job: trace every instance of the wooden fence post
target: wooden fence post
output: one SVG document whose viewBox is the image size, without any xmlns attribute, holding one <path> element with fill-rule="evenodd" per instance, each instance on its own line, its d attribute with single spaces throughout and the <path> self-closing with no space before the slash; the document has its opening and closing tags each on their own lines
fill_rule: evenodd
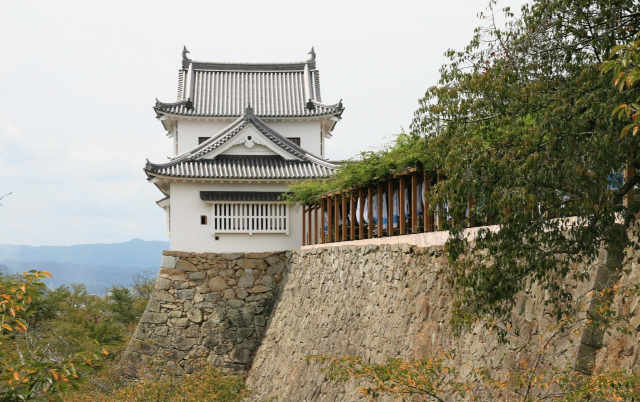
<svg viewBox="0 0 640 402">
<path fill-rule="evenodd" d="M 377 210 L 378 222 L 377 226 L 378 234 L 377 232 L 378 237 L 382 237 L 383 233 L 383 202 L 382 198 L 383 194 L 383 190 L 382 183 L 379 182 L 377 186 Z"/>
<path fill-rule="evenodd" d="M 418 197 L 417 190 L 417 173 L 414 172 L 411 176 L 411 229 L 412 233 L 418 233 L 418 224 L 417 203 Z"/>
<path fill-rule="evenodd" d="M 302 243 L 303 247 L 305 245 L 306 235 L 306 218 L 305 214 L 306 212 L 306 207 L 303 203 L 302 205 Z"/>
<path fill-rule="evenodd" d="M 320 222 L 320 227 L 319 240 L 320 244 L 325 242 L 324 225 L 324 200 L 322 197 L 319 202 Z"/>
<path fill-rule="evenodd" d="M 365 229 L 364 222 L 364 192 L 361 188 L 358 193 L 359 209 L 359 239 L 364 239 L 365 237 L 365 232 L 364 234 Z"/>
<path fill-rule="evenodd" d="M 373 202 L 372 204 L 373 196 L 373 189 L 369 186 L 367 190 L 368 204 L 368 238 L 372 238 L 374 233 L 373 218 L 374 214 L 373 209 Z"/>
<path fill-rule="evenodd" d="M 405 176 L 400 176 L 399 181 L 399 229 L 400 235 L 406 234 L 405 219 Z"/>
<path fill-rule="evenodd" d="M 430 175 L 425 173 L 423 177 L 424 182 L 423 185 L 423 197 L 424 203 L 423 208 L 424 232 L 429 232 L 433 230 L 433 226 L 432 215 L 429 210 L 430 206 L 430 193 L 431 179 Z"/>
<path fill-rule="evenodd" d="M 340 201 L 339 196 L 337 193 L 334 198 L 334 210 L 335 208 L 334 217 L 334 242 L 338 242 L 341 241 L 340 236 L 340 210 L 339 205 Z"/>
<path fill-rule="evenodd" d="M 347 200 L 346 193 L 342 192 L 341 196 L 342 212 L 341 210 L 342 216 L 342 229 L 341 240 L 344 241 L 348 240 L 347 237 Z"/>
<path fill-rule="evenodd" d="M 349 191 L 350 197 L 350 233 L 349 240 L 356 240 L 355 237 L 355 229 L 356 221 L 355 217 L 356 213 L 355 196 L 353 191 Z"/>
<path fill-rule="evenodd" d="M 332 201 L 330 197 L 326 197 L 327 216 L 328 220 L 327 221 L 328 226 L 327 235 L 327 242 L 329 243 L 333 241 L 333 208 Z"/>
<path fill-rule="evenodd" d="M 441 202 L 438 206 L 437 223 L 437 230 L 439 231 L 443 230 L 444 226 L 445 214 L 444 207 L 445 207 L 444 203 Z M 440 173 L 436 171 L 436 184 L 438 185 L 441 181 L 441 177 Z"/>
<path fill-rule="evenodd" d="M 394 212 L 393 206 L 394 204 L 394 198 L 393 194 L 394 192 L 393 179 L 389 179 L 387 186 L 387 216 L 388 214 L 387 223 L 387 236 L 393 236 L 394 234 L 393 216 Z"/>
<path fill-rule="evenodd" d="M 308 208 L 308 234 L 307 245 L 313 244 L 312 243 L 312 210 L 313 206 L 310 205 Z"/>
</svg>

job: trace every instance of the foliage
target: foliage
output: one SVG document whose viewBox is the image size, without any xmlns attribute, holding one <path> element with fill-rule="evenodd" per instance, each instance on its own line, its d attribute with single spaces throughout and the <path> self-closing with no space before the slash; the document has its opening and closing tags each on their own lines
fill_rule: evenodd
<svg viewBox="0 0 640 402">
<path fill-rule="evenodd" d="M 0 400 L 25 400 L 40 397 L 44 394 L 53 395 L 77 383 L 80 371 L 94 366 L 96 362 L 101 360 L 97 346 L 89 350 L 62 352 L 53 349 L 50 343 L 41 341 L 37 328 L 43 318 L 51 315 L 51 311 L 42 311 L 39 307 L 48 304 L 44 301 L 46 288 L 42 282 L 42 278 L 51 276 L 47 271 L 29 271 L 21 277 L 0 277 Z M 104 348 L 102 354 L 109 354 Z"/>
<path fill-rule="evenodd" d="M 447 179 L 435 188 L 434 203 L 447 204 L 451 218 L 452 237 L 446 246 L 454 267 L 449 278 L 460 296 L 458 303 L 459 313 L 472 319 L 478 316 L 507 318 L 518 292 L 534 284 L 541 284 L 549 293 L 559 315 L 571 295 L 566 283 L 588 279 L 588 264 L 596 259 L 602 247 L 622 249 L 635 245 L 635 236 L 626 237 L 639 209 L 638 202 L 623 202 L 640 180 L 640 176 L 632 173 L 622 185 L 618 180 L 626 166 L 640 167 L 637 151 L 640 137 L 619 135 L 624 125 L 610 114 L 630 94 L 618 92 L 611 84 L 612 74 L 602 74 L 601 67 L 611 48 L 629 41 L 640 21 L 640 4 L 630 0 L 539 0 L 522 8 L 520 18 L 505 8 L 506 27 L 496 27 L 491 3 L 486 27 L 478 29 L 470 44 L 462 51 L 449 53 L 450 62 L 442 68 L 440 83 L 427 91 L 415 116 L 413 129 L 432 139 L 433 154 Z M 500 231 L 482 230 L 472 244 L 462 236 L 469 198 L 477 205 L 470 212 L 473 220 L 483 223 L 501 222 Z M 614 269 L 620 271 L 621 260 Z"/>
<path fill-rule="evenodd" d="M 506 381 L 493 380 L 484 370 L 473 370 L 466 378 L 465 382 L 458 382 L 454 367 L 456 363 L 447 358 L 427 359 L 413 361 L 393 359 L 381 364 L 366 363 L 359 357 L 343 357 L 339 358 L 320 356 L 311 356 L 309 361 L 317 361 L 324 365 L 323 370 L 331 382 L 342 382 L 353 380 L 362 385 L 359 391 L 373 401 L 379 397 L 391 395 L 416 398 L 423 400 L 439 401 L 468 399 L 473 400 L 511 400 L 523 401 L 545 400 L 572 402 L 589 400 L 616 401 L 631 401 L 640 394 L 640 375 L 629 372 L 618 370 L 588 376 L 569 370 L 553 373 L 540 373 L 527 366 L 526 361 L 521 362 L 522 369 L 517 371 Z"/>
<path fill-rule="evenodd" d="M 346 161 L 340 165 L 336 173 L 330 178 L 324 181 L 314 180 L 292 185 L 289 190 L 288 201 L 295 202 L 311 203 L 317 200 L 320 195 L 329 192 L 354 188 L 361 188 L 389 177 L 398 172 L 408 168 L 425 165 L 429 166 L 427 143 L 426 139 L 415 135 L 402 133 L 397 136 L 393 145 L 377 152 L 364 152 L 359 155 L 359 159 Z"/>
<path fill-rule="evenodd" d="M 581 295 L 570 303 L 571 312 L 565 315 L 559 320 L 554 319 L 546 312 L 542 315 L 550 318 L 538 321 L 534 331 L 528 334 L 521 333 L 532 323 L 522 319 L 522 313 L 514 312 L 519 317 L 520 327 L 506 327 L 506 335 L 509 339 L 509 345 L 497 350 L 486 339 L 485 334 L 476 332 L 472 337 L 483 339 L 485 350 L 473 351 L 473 361 L 465 361 L 465 356 L 457 356 L 455 349 L 435 357 L 414 360 L 391 359 L 384 363 L 370 363 L 359 357 L 344 357 L 310 356 L 307 361 L 320 363 L 324 373 L 330 381 L 339 383 L 351 380 L 360 385 L 360 392 L 372 399 L 387 395 L 407 397 L 411 400 L 481 400 L 535 401 L 539 400 L 570 401 L 596 400 L 617 401 L 632 400 L 640 395 L 640 373 L 616 367 L 593 374 L 582 374 L 571 363 L 576 357 L 576 346 L 581 342 L 584 332 L 590 328 L 591 321 L 588 317 L 590 302 L 605 294 L 619 297 L 623 300 L 632 300 L 640 297 L 637 283 L 622 288 L 614 286 L 597 295 L 590 292 Z M 636 331 L 628 316 L 615 315 L 610 303 L 596 306 L 606 315 L 613 319 L 606 326 L 620 329 L 619 334 L 632 334 Z M 529 300 L 528 303 L 545 305 L 539 300 Z M 468 346 L 467 340 L 462 340 L 460 344 Z"/>
<path fill-rule="evenodd" d="M 357 357 L 344 357 L 338 358 L 315 355 L 309 357 L 308 362 L 316 361 L 326 365 L 324 371 L 328 378 L 335 382 L 345 382 L 353 377 L 368 384 L 360 388 L 360 392 L 373 399 L 385 394 L 396 394 L 406 396 L 418 395 L 430 398 L 431 400 L 444 401 L 447 395 L 464 394 L 465 390 L 464 385 L 455 380 L 457 373 L 453 365 L 449 364 L 447 357 L 414 361 L 406 361 L 399 359 L 391 359 L 383 364 L 376 364 L 368 363 Z"/>
<path fill-rule="evenodd" d="M 567 281 L 588 279 L 587 265 L 597 258 L 602 248 L 638 247 L 637 234 L 630 236 L 640 205 L 633 195 L 640 178 L 640 136 L 636 134 L 640 93 L 638 82 L 638 40 L 633 37 L 640 23 L 640 3 L 633 0 L 537 0 L 523 7 L 519 16 L 504 8 L 505 27 L 496 26 L 495 0 L 490 1 L 488 11 L 480 14 L 483 22 L 465 49 L 447 51 L 448 62 L 441 68 L 439 83 L 427 90 L 415 113 L 410 134 L 401 134 L 393 145 L 380 152 L 362 154 L 359 161 L 347 161 L 333 178 L 323 182 L 305 183 L 291 187 L 290 201 L 314 202 L 321 193 L 365 186 L 409 167 L 420 167 L 446 178 L 431 188 L 431 211 L 446 209 L 448 217 L 444 226 L 452 231 L 446 247 L 453 267 L 448 278 L 458 292 L 456 321 L 469 324 L 479 317 L 496 317 L 507 321 L 517 292 L 539 283 L 550 293 L 558 315 L 570 297 Z M 472 243 L 461 234 L 470 221 L 478 225 L 500 223 L 500 231 L 481 230 Z M 632 119 L 632 124 L 620 120 L 617 116 Z M 469 200 L 475 201 L 469 211 Z"/>
<path fill-rule="evenodd" d="M 613 47 L 611 51 L 612 59 L 603 63 L 602 71 L 605 72 L 613 71 L 614 85 L 620 92 L 632 92 L 640 81 L 640 33 L 639 31 L 634 40 L 624 44 Z M 632 121 L 624 127 L 621 133 L 624 136 L 631 132 L 633 136 L 637 135 L 640 129 L 640 95 L 634 99 L 632 94 L 629 103 L 624 103 L 615 108 L 613 112 L 618 118 Z"/>
<path fill-rule="evenodd" d="M 0 276 L 1 313 L 0 352 L 0 400 L 20 400 L 41 398 L 46 394 L 50 400 L 63 392 L 85 386 L 82 381 L 99 377 L 98 373 L 108 367 L 125 345 L 147 302 L 152 281 L 145 277 L 137 278 L 132 289 L 114 287 L 111 291 L 112 297 L 103 297 L 89 294 L 83 285 L 62 286 L 54 290 L 47 289 L 40 279 L 51 275 L 46 272 L 30 271 L 21 276 Z"/>
<path fill-rule="evenodd" d="M 240 401 L 248 394 L 244 381 L 244 377 L 237 375 L 226 374 L 216 368 L 202 367 L 189 374 L 178 377 L 170 376 L 152 380 L 142 380 L 114 388 L 107 392 L 85 391 L 73 395 L 73 400 L 78 401 L 142 401 L 223 401 L 227 402 Z"/>
</svg>

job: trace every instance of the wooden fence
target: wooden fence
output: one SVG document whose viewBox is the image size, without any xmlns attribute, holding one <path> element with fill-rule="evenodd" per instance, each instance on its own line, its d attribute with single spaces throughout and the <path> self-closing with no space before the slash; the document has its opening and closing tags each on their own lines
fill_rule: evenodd
<svg viewBox="0 0 640 402">
<path fill-rule="evenodd" d="M 441 229 L 442 213 L 431 213 L 429 196 L 431 186 L 437 183 L 438 178 L 436 174 L 427 173 L 413 168 L 396 175 L 389 180 L 380 182 L 368 187 L 324 194 L 316 204 L 303 205 L 302 222 L 303 245 L 307 245 L 390 236 L 427 232 Z"/>
</svg>

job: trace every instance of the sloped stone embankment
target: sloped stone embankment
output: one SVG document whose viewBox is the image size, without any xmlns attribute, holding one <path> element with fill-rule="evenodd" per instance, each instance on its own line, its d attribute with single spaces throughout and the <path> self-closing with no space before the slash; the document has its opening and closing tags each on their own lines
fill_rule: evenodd
<svg viewBox="0 0 640 402">
<path fill-rule="evenodd" d="M 165 370 L 175 373 L 190 372 L 194 364 L 204 361 L 235 371 L 248 369 L 265 331 L 266 325 L 271 313 L 278 287 L 289 264 L 290 253 L 283 252 L 271 253 L 220 254 L 165 251 L 154 291 L 122 360 L 127 375 L 134 377 L 143 375 L 142 369 Z"/>
</svg>

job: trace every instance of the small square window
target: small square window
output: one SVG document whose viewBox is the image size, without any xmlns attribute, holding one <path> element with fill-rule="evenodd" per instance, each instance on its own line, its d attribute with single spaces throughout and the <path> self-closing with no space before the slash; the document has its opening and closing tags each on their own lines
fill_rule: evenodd
<svg viewBox="0 0 640 402">
<path fill-rule="evenodd" d="M 207 225 L 207 216 L 205 215 L 201 215 L 200 217 L 200 221 L 201 225 Z"/>
<path fill-rule="evenodd" d="M 201 144 L 209 139 L 211 137 L 198 137 L 198 144 Z"/>
</svg>

